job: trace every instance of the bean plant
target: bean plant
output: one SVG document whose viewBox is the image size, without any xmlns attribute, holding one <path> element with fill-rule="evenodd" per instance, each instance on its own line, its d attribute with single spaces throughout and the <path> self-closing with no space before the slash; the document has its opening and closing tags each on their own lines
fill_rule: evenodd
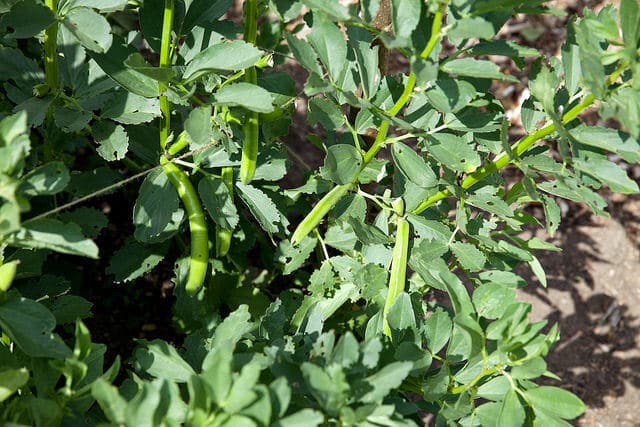
<svg viewBox="0 0 640 427">
<path fill-rule="evenodd" d="M 68 426 L 333 426 L 506 425 L 561 426 L 580 416 L 586 407 L 548 367 L 544 359 L 563 331 L 545 321 L 529 321 L 531 306 L 517 300 L 516 289 L 548 284 L 538 253 L 560 249 L 539 237 L 523 238 L 522 231 L 543 227 L 553 236 L 562 221 L 558 198 L 586 204 L 595 214 L 607 216 L 603 192 L 638 193 L 624 166 L 640 162 L 640 6 L 633 0 L 571 18 L 560 54 L 551 57 L 498 35 L 513 14 L 562 14 L 539 0 L 362 0 L 349 3 L 323 0 L 0 0 L 0 417 L 5 425 Z M 131 356 L 106 358 L 107 346 L 93 342 L 83 320 L 91 316 L 92 304 L 79 295 L 98 281 L 113 282 L 113 294 L 155 271 L 172 277 L 174 298 L 173 323 L 181 338 L 132 341 Z M 515 129 L 491 86 L 496 81 L 529 88 Z M 303 104 L 304 138 L 283 145 Z M 115 252 L 102 246 L 105 227 L 119 226 Z M 491 61 L 505 56 L 524 78 L 515 76 Z M 125 212 L 130 222 L 113 224 L 113 212 Z M 314 151 L 325 162 L 313 169 Z M 303 171 L 301 181 L 288 171 Z M 99 207 L 111 199 L 110 212 Z"/>
</svg>

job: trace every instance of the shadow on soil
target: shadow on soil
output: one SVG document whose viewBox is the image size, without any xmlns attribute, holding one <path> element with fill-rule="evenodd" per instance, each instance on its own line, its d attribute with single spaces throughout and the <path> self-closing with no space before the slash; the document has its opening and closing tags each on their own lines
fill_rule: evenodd
<svg viewBox="0 0 640 427">
<path fill-rule="evenodd" d="M 620 396 L 625 395 L 626 381 L 635 387 L 640 387 L 640 357 L 625 355 L 638 347 L 637 337 L 640 332 L 637 317 L 630 313 L 630 309 L 615 298 L 597 290 L 595 281 L 589 267 L 590 262 L 605 262 L 597 251 L 598 244 L 587 234 L 575 226 L 589 222 L 590 214 L 584 214 L 560 230 L 558 245 L 563 248 L 563 253 L 541 252 L 538 256 L 548 275 L 548 287 L 570 295 L 574 309 L 562 306 L 549 298 L 546 289 L 532 284 L 523 290 L 550 306 L 551 312 L 547 317 L 550 325 L 558 322 L 561 333 L 561 340 L 551 351 L 547 359 L 550 370 L 562 378 L 562 384 L 567 386 L 590 407 L 606 407 L 605 396 Z M 577 285 L 582 280 L 590 290 L 582 293 Z M 534 280 L 523 274 L 531 284 Z M 558 385 L 556 381 L 549 381 L 554 385 Z"/>
</svg>

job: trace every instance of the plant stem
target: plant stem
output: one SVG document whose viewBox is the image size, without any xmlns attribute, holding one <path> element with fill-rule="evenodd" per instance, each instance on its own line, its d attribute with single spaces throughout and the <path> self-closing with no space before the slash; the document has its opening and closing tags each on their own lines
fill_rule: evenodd
<svg viewBox="0 0 640 427">
<path fill-rule="evenodd" d="M 161 47 L 159 65 L 161 69 L 170 65 L 171 52 L 170 48 L 171 42 L 171 34 L 173 25 L 174 13 L 174 0 L 165 0 L 162 31 Z M 160 98 L 159 100 L 161 113 L 160 124 L 160 143 L 162 150 L 164 150 L 170 133 L 170 123 L 171 107 L 168 99 L 165 94 L 168 88 L 163 82 L 159 82 Z"/>
<path fill-rule="evenodd" d="M 526 152 L 530 148 L 538 141 L 550 135 L 557 130 L 555 124 L 552 123 L 522 138 L 511 146 L 512 157 L 506 152 L 501 153 L 497 158 L 469 175 L 464 179 L 461 185 L 463 190 L 467 190 L 488 176 L 502 169 Z M 590 94 L 566 113 L 562 118 L 562 124 L 566 124 L 577 118 L 581 113 L 592 105 L 596 99 L 594 95 Z M 412 213 L 419 214 L 436 203 L 451 196 L 451 192 L 445 189 L 424 200 L 420 205 L 413 209 Z M 611 74 L 607 80 L 607 84 L 612 84 L 626 68 L 629 64 L 624 63 Z"/>
<path fill-rule="evenodd" d="M 325 215 L 334 207 L 353 185 L 357 183 L 360 174 L 374 158 L 387 141 L 387 137 L 390 124 L 388 120 L 383 120 L 377 134 L 375 141 L 363 157 L 363 162 L 358 173 L 354 178 L 351 185 L 339 185 L 335 187 L 323 197 L 308 215 L 302 221 L 294 232 L 291 238 L 292 246 L 298 243 L 321 222 Z M 442 25 L 443 16 L 449 0 L 445 0 L 440 4 L 438 9 L 434 16 L 430 38 L 425 48 L 420 55 L 421 59 L 425 59 L 431 54 L 439 39 Z M 416 77 L 415 73 L 410 72 L 403 92 L 397 101 L 386 113 L 393 117 L 396 116 L 404 107 L 409 100 L 412 93 L 415 87 Z"/>
<path fill-rule="evenodd" d="M 420 58 L 424 59 L 428 58 L 437 44 L 442 26 L 443 16 L 449 0 L 440 3 L 440 4 L 434 16 L 431 31 L 431 35 L 424 49 L 420 54 Z M 361 173 L 373 159 L 384 145 L 386 141 L 390 124 L 388 120 L 384 120 L 381 124 L 374 142 L 365 154 L 363 163 L 360 170 Z M 395 117 L 405 106 L 408 102 L 414 90 L 417 78 L 414 72 L 410 72 L 403 92 L 393 106 L 387 112 L 391 117 Z M 354 183 L 358 181 L 358 176 L 355 177 Z"/>
<path fill-rule="evenodd" d="M 57 55 L 57 35 L 58 31 L 57 10 L 57 0 L 45 0 L 46 5 L 56 16 L 56 21 L 51 24 L 45 31 L 44 40 L 44 48 L 45 56 L 44 60 L 46 81 L 48 86 L 52 90 L 58 89 L 58 83 L 59 77 Z"/>
<path fill-rule="evenodd" d="M 255 173 L 256 165 L 259 148 L 259 116 L 257 112 L 248 110 L 243 127 L 243 133 L 242 156 L 240 170 L 240 178 L 243 183 L 247 184 L 251 182 Z M 257 26 L 258 0 L 245 0 L 244 17 L 244 41 L 247 43 L 255 44 L 257 39 Z M 257 85 L 257 71 L 255 67 L 250 67 L 245 70 L 245 81 L 253 85 Z"/>
</svg>

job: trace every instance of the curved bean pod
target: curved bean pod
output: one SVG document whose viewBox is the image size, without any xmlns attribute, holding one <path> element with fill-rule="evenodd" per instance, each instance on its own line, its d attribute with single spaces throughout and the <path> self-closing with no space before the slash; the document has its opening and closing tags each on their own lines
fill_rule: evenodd
<svg viewBox="0 0 640 427">
<path fill-rule="evenodd" d="M 322 220 L 327 214 L 349 190 L 352 186 L 352 184 L 344 184 L 342 185 L 337 185 L 320 200 L 311 211 L 298 226 L 291 237 L 291 244 L 296 245 L 313 230 L 317 227 Z"/>
<path fill-rule="evenodd" d="M 209 256 L 208 251 L 208 233 L 205 216 L 199 199 L 197 193 L 186 174 L 174 164 L 170 162 L 163 156 L 161 156 L 160 163 L 169 180 L 175 187 L 184 205 L 188 216 L 191 239 L 191 251 L 188 278 L 185 286 L 188 294 L 192 295 L 196 294 L 204 282 L 207 270 Z"/>
<path fill-rule="evenodd" d="M 391 332 L 387 318 L 388 312 L 400 293 L 404 291 L 405 285 L 410 229 L 410 225 L 405 216 L 398 216 L 395 245 L 393 249 L 391 269 L 388 294 L 385 303 L 383 314 L 383 327 L 385 335 L 391 337 Z"/>
</svg>

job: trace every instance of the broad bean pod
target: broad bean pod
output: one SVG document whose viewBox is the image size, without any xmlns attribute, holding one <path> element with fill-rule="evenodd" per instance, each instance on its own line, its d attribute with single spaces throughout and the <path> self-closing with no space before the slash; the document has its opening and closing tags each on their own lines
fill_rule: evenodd
<svg viewBox="0 0 640 427">
<path fill-rule="evenodd" d="M 177 190 L 178 194 L 184 205 L 188 216 L 189 225 L 191 237 L 191 250 L 188 276 L 185 288 L 188 294 L 192 295 L 196 294 L 203 284 L 206 277 L 207 267 L 209 258 L 208 239 L 208 233 L 206 219 L 199 199 L 197 193 L 187 175 L 174 164 L 169 161 L 166 157 L 162 156 L 160 162 L 167 177 Z"/>
</svg>

